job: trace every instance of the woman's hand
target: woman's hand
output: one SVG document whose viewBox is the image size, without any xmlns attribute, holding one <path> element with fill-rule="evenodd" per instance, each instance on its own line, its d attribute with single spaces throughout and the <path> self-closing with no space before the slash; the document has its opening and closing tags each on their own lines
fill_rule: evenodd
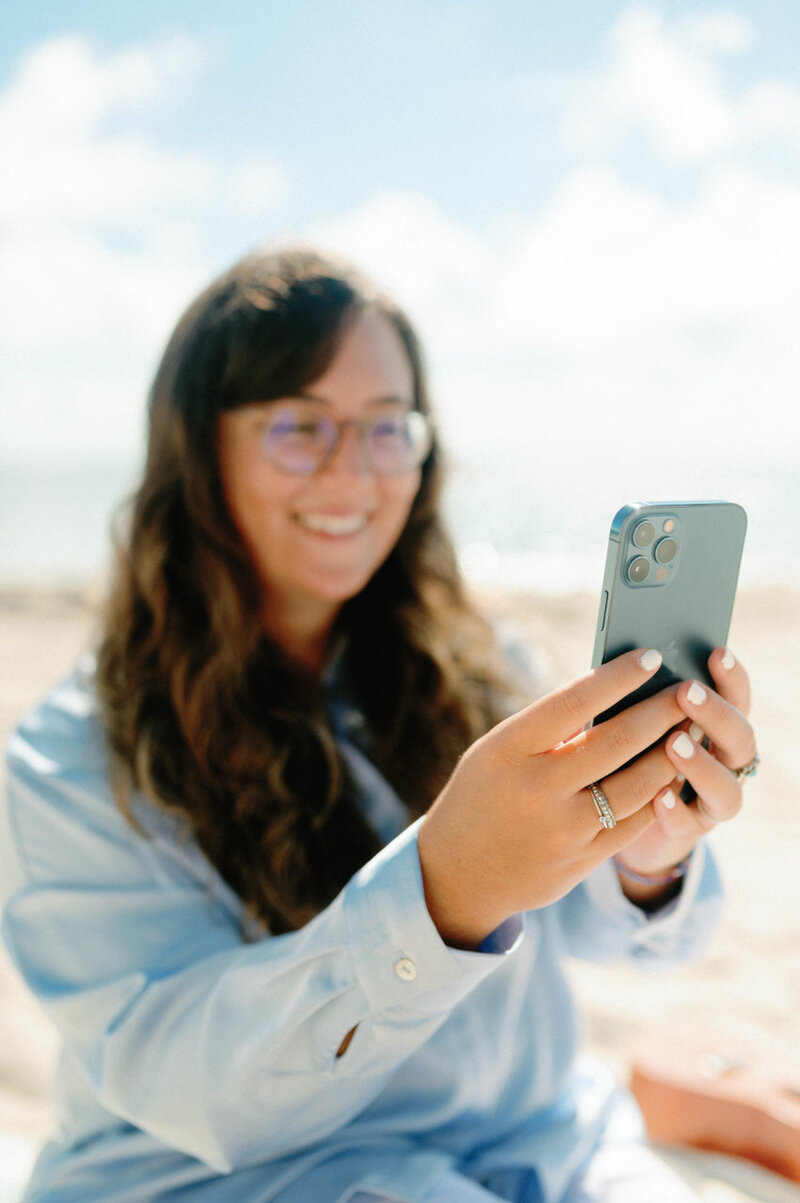
<svg viewBox="0 0 800 1203">
<path fill-rule="evenodd" d="M 624 865 L 641 874 L 657 875 L 684 859 L 702 836 L 718 823 L 734 818 L 742 806 L 742 785 L 733 771 L 751 762 L 756 753 L 755 735 L 746 717 L 750 707 L 750 687 L 747 672 L 726 648 L 716 648 L 709 659 L 709 670 L 717 687 L 716 691 L 697 682 L 683 682 L 674 696 L 686 719 L 680 732 L 670 735 L 665 744 L 665 752 L 676 774 L 686 778 L 697 794 L 697 800 L 687 807 L 678 797 L 682 783 L 678 778 L 654 799 L 655 822 L 623 851 L 619 858 Z M 629 897 L 641 900 L 655 891 L 638 888 L 622 875 L 622 885 Z M 711 741 L 707 750 L 700 745 L 704 735 Z"/>
<path fill-rule="evenodd" d="M 591 720 L 642 685 L 660 667 L 661 655 L 639 649 L 599 667 L 565 688 L 550 694 L 499 725 L 470 747 L 419 827 L 419 849 L 427 906 L 441 936 L 450 943 L 474 948 L 505 919 L 518 911 L 545 906 L 564 895 L 604 860 L 642 839 L 655 822 L 653 800 L 676 775 L 672 761 L 658 742 L 686 716 L 676 700 L 677 686 L 664 690 L 591 729 L 583 730 Z M 618 823 L 612 829 L 603 829 L 587 785 L 601 781 Z"/>
</svg>

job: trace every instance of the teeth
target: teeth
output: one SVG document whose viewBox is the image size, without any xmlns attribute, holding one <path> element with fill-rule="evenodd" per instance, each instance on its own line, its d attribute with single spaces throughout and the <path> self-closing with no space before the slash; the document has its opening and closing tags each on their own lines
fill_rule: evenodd
<svg viewBox="0 0 800 1203">
<path fill-rule="evenodd" d="M 367 519 L 365 514 L 342 515 L 304 514 L 298 516 L 300 523 L 313 531 L 334 535 L 346 535 L 355 533 L 366 527 Z"/>
</svg>

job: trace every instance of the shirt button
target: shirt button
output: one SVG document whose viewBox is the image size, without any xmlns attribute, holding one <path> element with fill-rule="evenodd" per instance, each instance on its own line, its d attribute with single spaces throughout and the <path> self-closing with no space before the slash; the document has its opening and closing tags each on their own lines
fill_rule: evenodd
<svg viewBox="0 0 800 1203">
<path fill-rule="evenodd" d="M 408 958 L 402 958 L 395 963 L 394 968 L 395 974 L 401 979 L 405 981 L 412 981 L 416 979 L 417 975 L 417 970 L 416 966 L 412 960 Z"/>
</svg>

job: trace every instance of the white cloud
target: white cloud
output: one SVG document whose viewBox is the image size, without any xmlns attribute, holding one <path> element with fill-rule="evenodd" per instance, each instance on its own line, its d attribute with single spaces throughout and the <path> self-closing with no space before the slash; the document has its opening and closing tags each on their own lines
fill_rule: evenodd
<svg viewBox="0 0 800 1203">
<path fill-rule="evenodd" d="M 721 10 L 716 12 L 690 13 L 678 18 L 675 25 L 676 31 L 680 39 L 696 50 L 714 55 L 735 54 L 740 53 L 751 47 L 755 37 L 752 25 L 743 15 L 730 10 Z"/>
<path fill-rule="evenodd" d="M 494 441 L 507 447 L 510 429 L 519 455 L 544 438 L 589 447 L 636 441 L 644 420 L 658 422 L 671 455 L 680 456 L 687 443 L 754 448 L 773 439 L 768 422 L 793 421 L 800 370 L 800 245 L 795 235 L 800 186 L 766 179 L 732 159 L 717 161 L 710 153 L 693 195 L 669 203 L 649 187 L 633 185 L 610 167 L 579 167 L 567 174 L 541 212 L 519 212 L 502 246 L 466 228 L 424 194 L 396 191 L 377 192 L 340 218 L 313 222 L 304 236 L 351 256 L 399 298 L 422 330 L 446 416 L 457 444 L 487 450 Z M 10 451 L 30 444 L 34 414 L 37 444 L 105 447 L 110 435 L 122 444 L 138 430 L 146 375 L 178 311 L 214 270 L 202 246 L 204 214 L 260 217 L 291 186 L 280 164 L 264 152 L 223 162 L 173 152 L 147 133 L 143 113 L 196 83 L 202 51 L 185 42 L 102 56 L 75 38 L 34 50 L 0 100 L 0 148 L 15 164 L 1 215 L 7 234 L 0 250 L 0 350 L 4 355 L 4 445 Z M 749 31 L 733 22 L 668 24 L 648 10 L 634 8 L 617 27 L 612 58 L 583 97 L 604 96 L 606 130 L 640 113 L 662 145 L 681 144 L 681 126 L 665 125 L 672 100 L 692 93 L 701 112 L 693 150 L 789 131 L 800 110 L 800 92 L 791 85 L 758 80 L 732 102 L 712 55 L 740 53 Z M 60 134 L 45 118 L 53 79 L 64 102 Z M 640 109 L 625 100 L 622 79 L 639 88 Z M 652 67 L 665 96 L 647 75 Z"/>
<path fill-rule="evenodd" d="M 4 161 L 18 164 L 0 202 L 0 220 L 29 226 L 36 221 L 111 229 L 127 226 L 136 229 L 158 218 L 164 208 L 189 205 L 199 200 L 210 186 L 209 166 L 200 156 L 164 153 L 136 133 L 100 139 L 67 141 L 44 147 L 28 141 L 24 153 L 6 159 L 7 148 L 0 139 Z"/>
<path fill-rule="evenodd" d="M 773 442 L 775 429 L 794 420 L 800 361 L 796 332 L 800 327 L 800 247 L 793 233 L 800 200 L 800 187 L 772 183 L 744 170 L 730 167 L 713 170 L 694 199 L 669 207 L 649 193 L 625 184 L 610 172 L 580 172 L 567 181 L 506 266 L 496 307 L 511 345 L 525 343 L 541 358 L 554 357 L 561 364 L 556 378 L 544 376 L 558 412 L 568 408 L 582 422 L 584 433 L 605 441 L 630 440 L 645 422 L 661 425 L 673 454 L 704 440 L 711 447 L 763 448 Z"/>
<path fill-rule="evenodd" d="M 482 238 L 447 218 L 431 199 L 419 193 L 388 191 L 376 194 L 348 215 L 317 224 L 307 232 L 310 239 L 353 259 L 412 311 L 412 316 L 435 334 L 435 342 L 455 352 L 468 350 L 475 321 L 480 321 L 484 310 L 486 288 L 495 269 L 494 253 Z"/>
<path fill-rule="evenodd" d="M 79 36 L 64 36 L 36 46 L 23 57 L 11 82 L 0 95 L 0 161 L 8 166 L 0 193 L 0 220 L 4 235 L 0 248 L 0 352 L 4 357 L 3 421 L 5 453 L 22 453 L 31 441 L 31 414 L 36 414 L 36 448 L 63 446 L 65 439 L 91 452 L 127 440 L 139 425 L 147 372 L 181 308 L 215 269 L 202 245 L 205 215 L 261 218 L 290 188 L 288 176 L 269 154 L 231 155 L 223 161 L 165 145 L 148 131 L 148 117 L 192 94 L 209 59 L 202 47 L 189 38 L 177 38 L 104 55 Z M 105 421 L 83 420 L 80 415 L 102 413 Z"/>
<path fill-rule="evenodd" d="M 15 78 L 0 98 L 0 160 L 15 167 L 7 173 L 0 200 L 0 220 L 14 227 L 43 223 L 133 228 L 154 219 L 165 208 L 190 204 L 203 196 L 209 185 L 211 166 L 200 156 L 161 147 L 136 127 L 135 119 L 192 83 L 203 62 L 200 48 L 188 40 L 175 40 L 147 48 L 136 48 L 101 58 L 79 37 L 65 36 L 35 47 L 21 62 Z"/>
<path fill-rule="evenodd" d="M 21 63 L 16 76 L 0 99 L 0 161 L 13 164 L 0 195 L 0 217 L 6 234 L 0 247 L 0 349 L 4 357 L 4 451 L 20 453 L 33 441 L 37 452 L 108 448 L 129 440 L 138 428 L 145 384 L 143 366 L 197 280 L 186 237 L 170 249 L 164 237 L 165 222 L 201 199 L 211 186 L 210 165 L 198 155 L 174 154 L 148 137 L 136 123 L 143 112 L 192 82 L 202 58 L 199 48 L 182 40 L 101 58 L 80 38 L 66 37 L 35 47 Z"/>
<path fill-rule="evenodd" d="M 712 170 L 695 198 L 670 206 L 648 191 L 628 185 L 609 169 L 585 169 L 570 176 L 515 250 L 502 283 L 507 302 L 503 310 L 503 326 L 512 341 L 528 336 L 542 346 L 562 351 L 611 345 L 647 336 L 653 338 L 699 326 L 743 328 L 759 320 L 773 321 L 786 312 L 786 304 L 800 304 L 800 247 L 792 232 L 800 199 L 800 187 L 767 181 L 741 168 L 723 167 Z"/>
<path fill-rule="evenodd" d="M 234 210 L 246 216 L 259 216 L 290 194 L 291 186 L 289 175 L 277 159 L 266 154 L 248 156 L 237 162 L 226 176 L 224 187 L 229 206 Z"/>
<path fill-rule="evenodd" d="M 740 104 L 739 113 L 742 145 L 751 147 L 766 139 L 781 138 L 791 144 L 800 145 L 800 88 L 777 81 L 769 81 L 754 85 L 747 91 Z"/>
<path fill-rule="evenodd" d="M 87 231 L 43 225 L 20 231 L 0 253 L 4 286 L 0 294 L 0 347 L 9 355 L 26 357 L 28 372 L 37 368 L 36 354 L 79 356 L 87 368 L 93 358 L 104 359 L 113 345 L 117 359 L 126 364 L 154 347 L 154 339 L 164 338 L 168 321 L 177 316 L 176 308 L 200 282 L 196 271 L 179 251 L 170 255 L 166 247 L 161 254 L 110 248 Z"/>
<path fill-rule="evenodd" d="M 508 430 L 514 430 L 513 453 L 524 455 L 542 440 L 583 447 L 636 444 L 650 428 L 660 430 L 660 455 L 682 456 L 705 445 L 716 452 L 763 449 L 774 444 L 774 425 L 793 421 L 800 368 L 800 246 L 794 236 L 800 187 L 774 184 L 738 167 L 715 168 L 695 198 L 671 206 L 647 190 L 630 186 L 608 169 L 581 170 L 566 179 L 546 207 L 501 252 L 450 220 L 427 199 L 412 194 L 383 196 L 313 234 L 370 269 L 411 310 L 431 351 L 442 407 L 455 443 L 476 453 L 508 445 Z"/>
<path fill-rule="evenodd" d="M 0 221 L 25 224 L 44 221 L 132 231 L 161 220 L 167 210 L 188 210 L 207 201 L 247 214 L 264 212 L 289 191 L 289 177 L 278 162 L 267 154 L 251 154 L 220 165 L 203 155 L 160 145 L 136 123 L 196 86 L 207 60 L 202 47 L 187 38 L 178 38 L 101 57 L 80 37 L 69 35 L 37 46 L 22 61 L 14 80 L 0 98 L 0 161 L 15 165 L 6 176 L 0 199 Z"/>
<path fill-rule="evenodd" d="M 763 139 L 778 136 L 800 145 L 800 87 L 766 80 L 737 92 L 728 85 L 719 60 L 725 56 L 743 53 L 753 42 L 753 29 L 742 16 L 728 12 L 684 16 L 670 22 L 656 9 L 637 5 L 625 10 L 609 34 L 607 59 L 597 70 L 572 79 L 568 88 L 561 84 L 564 131 L 569 142 L 577 149 L 609 149 L 627 132 L 644 133 L 661 156 L 670 163 L 690 165 L 749 148 Z"/>
<path fill-rule="evenodd" d="M 21 60 L 15 77 L 3 95 L 0 128 L 11 128 L 48 141 L 63 136 L 83 135 L 117 113 L 146 110 L 167 99 L 174 90 L 189 81 L 203 63 L 199 46 L 188 39 L 174 39 L 149 48 L 128 49 L 103 59 L 94 54 L 89 44 L 78 35 L 64 35 L 33 47 Z"/>
</svg>

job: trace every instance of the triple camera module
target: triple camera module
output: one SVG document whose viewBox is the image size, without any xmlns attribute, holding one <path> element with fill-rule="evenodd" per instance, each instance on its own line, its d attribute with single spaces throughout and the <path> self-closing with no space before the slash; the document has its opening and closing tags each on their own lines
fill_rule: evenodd
<svg viewBox="0 0 800 1203">
<path fill-rule="evenodd" d="M 630 545 L 625 576 L 628 583 L 634 586 L 664 585 L 674 572 L 679 547 L 678 538 L 678 522 L 673 516 L 667 515 L 652 517 L 634 522 L 630 536 Z"/>
</svg>

